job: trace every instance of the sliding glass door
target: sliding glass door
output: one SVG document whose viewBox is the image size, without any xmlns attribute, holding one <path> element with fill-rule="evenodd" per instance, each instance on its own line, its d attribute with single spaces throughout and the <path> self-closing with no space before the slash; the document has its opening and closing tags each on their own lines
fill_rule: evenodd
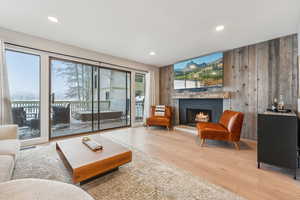
<svg viewBox="0 0 300 200">
<path fill-rule="evenodd" d="M 51 95 L 50 99 L 51 103 L 50 114 L 51 131 L 50 138 L 88 132 L 113 128 L 122 127 L 130 125 L 130 91 L 130 73 L 128 72 L 75 62 L 53 58 L 50 60 L 51 70 Z"/>
<path fill-rule="evenodd" d="M 6 64 L 7 68 L 8 82 L 10 97 L 6 98 L 9 100 L 12 112 L 12 123 L 18 125 L 18 135 L 19 139 L 23 140 L 37 138 L 41 136 L 40 127 L 40 70 L 40 56 L 32 54 L 10 50 L 6 50 Z"/>
<path fill-rule="evenodd" d="M 5 81 L 7 98 L 7 109 L 11 111 L 11 115 L 7 116 L 8 121 L 18 125 L 18 137 L 22 140 L 22 144 L 28 145 L 46 141 L 50 138 L 90 132 L 122 127 L 130 126 L 132 122 L 143 122 L 145 91 L 145 74 L 120 70 L 117 66 L 91 61 L 83 62 L 79 59 L 68 57 L 72 60 L 66 60 L 67 56 L 56 55 L 61 58 L 51 57 L 49 53 L 39 51 L 11 45 L 5 45 L 5 55 L 7 76 Z M 131 77 L 135 83 L 136 89 L 131 88 Z M 133 93 L 133 99 L 131 99 L 131 90 Z M 131 109 L 133 109 L 133 116 L 131 116 Z"/>
</svg>

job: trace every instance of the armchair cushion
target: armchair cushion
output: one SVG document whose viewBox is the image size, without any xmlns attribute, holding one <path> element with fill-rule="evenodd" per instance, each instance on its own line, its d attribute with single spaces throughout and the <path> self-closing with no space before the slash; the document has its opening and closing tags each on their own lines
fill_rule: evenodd
<svg viewBox="0 0 300 200">
<path fill-rule="evenodd" d="M 17 125 L 4 125 L 0 126 L 0 140 L 7 139 L 17 139 L 17 127 L 18 129 Z"/>
<path fill-rule="evenodd" d="M 151 124 L 166 124 L 170 123 L 170 118 L 163 117 L 159 117 L 155 116 L 156 117 L 152 117 L 148 118 L 148 122 Z"/>
<path fill-rule="evenodd" d="M 0 156 L 3 155 L 9 155 L 13 157 L 15 159 L 16 159 L 16 155 L 17 155 L 20 149 L 20 144 L 19 140 L 15 139 L 10 139 L 6 140 L 0 140 Z"/>
<path fill-rule="evenodd" d="M 229 134 L 228 133 L 227 129 L 223 126 L 219 124 L 208 122 L 201 122 L 196 125 L 203 131 L 208 132 L 210 132 L 211 131 L 221 133 L 225 133 Z"/>
<path fill-rule="evenodd" d="M 207 122 L 201 122 L 197 124 L 198 131 L 199 129 L 200 138 L 215 139 L 219 138 L 222 139 L 228 138 L 229 133 L 225 127 L 220 124 L 218 124 Z"/>
</svg>

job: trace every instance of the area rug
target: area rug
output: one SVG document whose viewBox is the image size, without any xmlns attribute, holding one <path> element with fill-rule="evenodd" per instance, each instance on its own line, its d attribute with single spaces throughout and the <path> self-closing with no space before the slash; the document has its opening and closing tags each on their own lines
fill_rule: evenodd
<svg viewBox="0 0 300 200">
<path fill-rule="evenodd" d="M 235 200 L 243 198 L 223 188 L 207 182 L 206 181 L 192 175 L 185 171 L 169 165 L 125 144 L 123 144 L 132 150 L 133 154 L 133 161 L 130 163 L 119 168 L 119 170 L 96 179 L 81 186 L 80 187 L 89 193 L 97 200 L 203 200 Z M 71 177 L 57 153 L 55 148 L 55 144 L 51 144 L 44 146 L 39 146 L 35 148 L 21 151 L 17 161 L 16 168 L 14 172 L 13 179 L 28 178 L 35 178 L 48 179 L 71 183 Z M 107 137 L 117 142 L 122 143 L 114 138 Z"/>
</svg>

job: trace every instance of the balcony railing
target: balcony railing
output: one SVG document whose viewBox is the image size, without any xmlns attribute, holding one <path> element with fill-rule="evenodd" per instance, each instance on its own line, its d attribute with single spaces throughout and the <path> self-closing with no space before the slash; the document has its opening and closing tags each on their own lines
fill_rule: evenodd
<svg viewBox="0 0 300 200">
<path fill-rule="evenodd" d="M 39 118 L 40 106 L 40 101 L 13 101 L 12 104 L 12 108 L 23 108 L 26 113 L 26 119 L 30 119 Z M 59 106 L 66 107 L 70 103 L 70 107 L 71 113 L 75 113 L 81 111 L 91 111 L 92 109 L 92 102 L 76 101 L 56 101 L 51 105 L 54 106 Z M 144 101 L 137 101 L 136 104 L 136 119 L 141 119 L 143 118 L 144 108 Z M 109 100 L 105 101 L 100 101 L 100 110 L 106 111 L 111 110 L 111 103 Z M 98 103 L 94 101 L 94 105 L 93 107 L 95 111 L 98 107 Z"/>
<path fill-rule="evenodd" d="M 40 105 L 40 101 L 13 101 L 12 104 L 12 108 L 23 108 L 26 113 L 26 118 L 29 119 L 37 118 L 39 117 Z M 70 104 L 70 109 L 72 113 L 78 112 L 81 111 L 85 111 L 92 110 L 92 102 L 76 101 L 56 101 L 51 105 L 54 106 L 64 106 L 64 107 Z M 110 105 L 111 107 L 110 101 L 100 101 L 100 110 L 110 110 Z M 98 107 L 97 103 L 94 103 L 94 109 Z"/>
<path fill-rule="evenodd" d="M 144 112 L 144 101 L 136 101 L 136 115 L 135 117 L 136 121 L 141 121 L 143 120 Z"/>
</svg>

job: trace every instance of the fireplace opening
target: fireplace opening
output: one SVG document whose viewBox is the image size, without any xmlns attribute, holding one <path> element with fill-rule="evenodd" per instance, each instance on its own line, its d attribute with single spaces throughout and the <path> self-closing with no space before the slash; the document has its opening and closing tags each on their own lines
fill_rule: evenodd
<svg viewBox="0 0 300 200">
<path fill-rule="evenodd" d="M 212 122 L 217 123 L 219 120 L 222 114 L 223 110 L 223 99 L 180 99 L 179 102 L 178 108 L 179 120 L 179 124 L 181 125 L 196 126 L 197 123 L 195 119 L 196 119 L 196 114 L 201 113 L 202 111 L 203 114 L 199 115 L 198 118 L 202 119 L 204 115 L 209 115 L 209 122 Z"/>
<path fill-rule="evenodd" d="M 211 122 L 212 117 L 212 113 L 211 110 L 204 109 L 200 109 L 188 108 L 186 110 L 186 125 L 193 126 L 197 126 L 195 125 L 199 122 Z"/>
</svg>

